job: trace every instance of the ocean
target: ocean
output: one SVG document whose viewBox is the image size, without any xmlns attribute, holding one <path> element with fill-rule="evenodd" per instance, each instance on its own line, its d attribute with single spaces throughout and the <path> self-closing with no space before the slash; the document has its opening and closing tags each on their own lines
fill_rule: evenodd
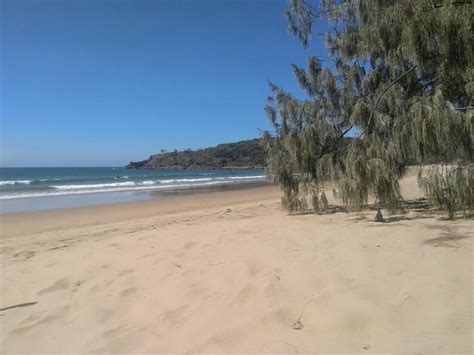
<svg viewBox="0 0 474 355">
<path fill-rule="evenodd" d="M 41 210 L 55 208 L 76 207 L 109 203 L 156 198 L 156 191 L 167 191 L 189 189 L 196 189 L 219 185 L 233 185 L 245 182 L 256 182 L 265 180 L 264 170 L 254 169 L 157 169 L 131 170 L 120 167 L 114 167 L 100 168 L 92 167 L 90 168 L 0 168 L 0 212 L 5 213 Z"/>
</svg>

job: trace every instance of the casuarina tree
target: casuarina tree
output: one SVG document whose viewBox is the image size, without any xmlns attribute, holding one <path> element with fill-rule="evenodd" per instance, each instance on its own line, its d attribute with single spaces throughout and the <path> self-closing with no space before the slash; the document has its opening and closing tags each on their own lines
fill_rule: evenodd
<svg viewBox="0 0 474 355">
<path fill-rule="evenodd" d="M 286 14 L 290 32 L 300 40 L 303 46 L 308 47 L 316 24 L 327 30 L 315 40 L 324 40 L 328 57 L 310 56 L 305 69 L 293 64 L 292 68 L 305 97 L 301 99 L 270 82 L 272 94 L 265 109 L 274 131 L 264 132 L 263 139 L 268 158 L 268 174 L 284 191 L 283 204 L 289 211 L 299 211 L 312 207 L 316 212 L 324 209 L 328 202 L 322 191 L 330 186 L 347 207 L 361 209 L 371 195 L 386 209 L 391 212 L 404 209 L 399 182 L 412 164 L 418 166 L 420 183 L 432 204 L 447 211 L 451 219 L 459 209 L 466 213 L 474 208 L 473 150 L 474 60 L 472 4 L 470 0 L 348 0 L 344 1 L 330 0 L 313 1 L 291 0 Z"/>
</svg>

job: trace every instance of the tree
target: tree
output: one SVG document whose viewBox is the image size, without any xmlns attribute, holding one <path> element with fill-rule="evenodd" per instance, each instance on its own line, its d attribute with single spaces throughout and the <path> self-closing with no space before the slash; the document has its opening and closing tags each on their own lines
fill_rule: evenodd
<svg viewBox="0 0 474 355">
<path fill-rule="evenodd" d="M 328 20 L 330 29 L 324 33 L 329 58 L 309 57 L 306 70 L 293 64 L 293 70 L 299 84 L 307 96 L 303 101 L 270 82 L 272 94 L 265 109 L 275 132 L 264 132 L 263 139 L 268 158 L 268 173 L 284 190 L 283 205 L 290 211 L 306 209 L 310 201 L 315 211 L 320 210 L 321 194 L 328 181 L 336 181 L 335 192 L 348 207 L 358 209 L 366 204 L 370 193 L 389 211 L 401 210 L 404 206 L 399 184 L 409 165 L 430 163 L 435 165 L 420 171 L 419 181 L 432 203 L 448 211 L 452 219 L 456 210 L 473 210 L 473 148 L 474 62 L 472 27 L 472 3 L 468 0 L 394 0 L 390 1 L 370 0 L 324 0 L 312 3 L 302 0 L 291 0 L 286 14 L 290 30 L 307 48 L 315 21 Z"/>
</svg>

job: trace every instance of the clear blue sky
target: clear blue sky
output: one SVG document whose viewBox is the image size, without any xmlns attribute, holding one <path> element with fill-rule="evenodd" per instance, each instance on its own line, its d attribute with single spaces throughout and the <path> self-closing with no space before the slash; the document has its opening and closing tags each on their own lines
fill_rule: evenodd
<svg viewBox="0 0 474 355">
<path fill-rule="evenodd" d="M 284 0 L 153 0 L 1 0 L 1 100 L 0 104 L 1 134 L 1 166 L 121 166 L 132 160 L 141 160 L 162 149 L 196 148 L 257 137 L 259 129 L 269 128 L 263 109 L 268 91 L 267 79 L 293 91 L 296 87 L 289 65 L 293 63 L 304 65 L 309 54 L 325 54 L 320 38 L 314 40 L 310 51 L 304 50 L 295 38 L 288 34 L 286 20 L 282 14 L 288 3 Z"/>
</svg>

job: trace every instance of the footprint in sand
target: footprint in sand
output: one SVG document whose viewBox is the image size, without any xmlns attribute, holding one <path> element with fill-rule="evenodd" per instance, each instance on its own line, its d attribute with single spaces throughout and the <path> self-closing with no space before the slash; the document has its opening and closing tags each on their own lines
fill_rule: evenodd
<svg viewBox="0 0 474 355">
<path fill-rule="evenodd" d="M 253 277 L 262 269 L 253 262 L 248 262 L 247 265 L 248 276 Z"/>
<path fill-rule="evenodd" d="M 184 247 L 186 248 L 184 249 L 188 249 L 192 248 L 198 244 L 197 242 L 192 241 L 190 242 L 185 243 Z"/>
<path fill-rule="evenodd" d="M 353 332 L 361 332 L 365 330 L 369 326 L 370 320 L 366 315 L 354 313 L 352 314 L 347 315 L 345 322 L 345 328 L 350 331 Z"/>
<path fill-rule="evenodd" d="M 251 284 L 249 283 L 243 288 L 239 291 L 236 297 L 237 301 L 240 303 L 244 303 L 248 302 L 254 298 L 257 293 L 257 289 Z"/>
<path fill-rule="evenodd" d="M 60 290 L 64 290 L 64 289 L 68 288 L 69 284 L 68 280 L 64 278 L 58 280 L 53 284 L 51 286 L 41 290 L 37 293 L 38 296 Z"/>
<path fill-rule="evenodd" d="M 188 309 L 188 305 L 183 305 L 176 308 L 172 309 L 171 309 L 163 313 L 162 316 L 163 321 L 168 324 L 176 324 L 184 322 L 185 317 L 184 316 L 185 311 Z"/>
<path fill-rule="evenodd" d="M 73 292 L 74 292 L 78 291 L 81 286 L 84 282 L 85 281 L 79 280 L 74 283 L 74 287 L 72 291 Z"/>
<path fill-rule="evenodd" d="M 32 318 L 30 324 L 20 327 L 16 328 L 11 331 L 12 334 L 22 334 L 37 326 L 44 324 L 47 324 L 55 321 L 60 318 L 58 315 L 52 315 L 44 317 L 43 317 L 38 320 Z"/>
<path fill-rule="evenodd" d="M 129 296 L 137 292 L 137 289 L 135 288 L 128 288 L 124 290 L 121 293 L 122 296 L 125 297 Z"/>
<path fill-rule="evenodd" d="M 27 318 L 23 319 L 19 324 L 22 326 L 29 326 L 36 323 L 42 319 L 43 318 L 37 315 L 30 314 Z"/>
<path fill-rule="evenodd" d="M 12 256 L 16 258 L 21 258 L 25 260 L 32 258 L 34 255 L 35 257 L 35 252 L 33 251 L 19 251 Z"/>
<path fill-rule="evenodd" d="M 118 277 L 121 277 L 125 275 L 129 275 L 134 273 L 134 270 L 132 269 L 125 269 L 121 271 L 120 271 L 118 275 Z"/>
</svg>

